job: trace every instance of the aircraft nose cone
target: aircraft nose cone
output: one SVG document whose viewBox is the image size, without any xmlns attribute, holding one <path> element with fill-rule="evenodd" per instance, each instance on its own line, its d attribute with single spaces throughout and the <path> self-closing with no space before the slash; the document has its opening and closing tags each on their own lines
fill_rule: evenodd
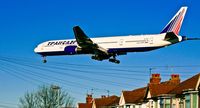
<svg viewBox="0 0 200 108">
<path fill-rule="evenodd" d="M 38 53 L 38 48 L 37 46 L 34 50 L 35 53 Z"/>
</svg>

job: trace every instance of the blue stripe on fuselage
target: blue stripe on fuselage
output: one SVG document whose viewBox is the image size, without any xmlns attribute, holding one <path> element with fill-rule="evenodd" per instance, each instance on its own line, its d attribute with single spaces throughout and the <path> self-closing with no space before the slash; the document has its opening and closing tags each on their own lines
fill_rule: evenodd
<svg viewBox="0 0 200 108">
<path fill-rule="evenodd" d="M 128 52 L 144 52 L 153 50 L 158 49 L 163 47 L 138 47 L 136 48 L 110 48 L 108 49 L 108 53 L 113 53 Z M 49 56 L 64 55 L 70 55 L 68 54 L 64 51 L 56 51 L 54 52 L 43 52 L 37 53 L 43 56 Z M 78 53 L 81 54 L 85 54 L 83 53 Z"/>
<path fill-rule="evenodd" d="M 41 55 L 44 56 L 54 56 L 65 55 L 69 55 L 64 51 L 56 51 L 52 52 L 42 52 L 36 53 Z"/>
<path fill-rule="evenodd" d="M 144 52 L 154 50 L 159 48 L 163 48 L 161 47 L 138 47 L 136 48 L 110 48 L 108 51 L 108 53 L 113 53 L 126 52 Z"/>
</svg>

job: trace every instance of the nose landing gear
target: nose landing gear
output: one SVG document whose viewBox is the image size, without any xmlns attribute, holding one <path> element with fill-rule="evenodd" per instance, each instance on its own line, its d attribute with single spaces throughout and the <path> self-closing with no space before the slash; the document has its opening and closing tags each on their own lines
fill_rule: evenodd
<svg viewBox="0 0 200 108">
<path fill-rule="evenodd" d="M 42 56 L 43 58 L 43 63 L 47 63 L 46 56 Z"/>
</svg>

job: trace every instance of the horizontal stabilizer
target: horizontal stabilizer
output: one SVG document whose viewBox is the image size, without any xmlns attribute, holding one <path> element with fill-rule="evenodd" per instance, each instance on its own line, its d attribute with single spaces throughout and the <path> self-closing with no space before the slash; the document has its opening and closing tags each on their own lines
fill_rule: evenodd
<svg viewBox="0 0 200 108">
<path fill-rule="evenodd" d="M 190 38 L 184 37 L 184 40 L 200 40 L 200 38 Z"/>
</svg>

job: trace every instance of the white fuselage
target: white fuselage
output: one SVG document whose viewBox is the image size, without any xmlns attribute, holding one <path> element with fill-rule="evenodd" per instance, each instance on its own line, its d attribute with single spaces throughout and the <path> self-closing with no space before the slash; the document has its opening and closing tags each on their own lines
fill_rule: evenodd
<svg viewBox="0 0 200 108">
<path fill-rule="evenodd" d="M 119 52 L 143 52 L 152 50 L 157 49 L 162 47 L 171 45 L 172 44 L 170 41 L 166 41 L 165 39 L 166 33 L 161 33 L 163 34 L 147 35 L 137 35 L 121 36 L 107 37 L 89 38 L 96 44 L 107 50 L 108 53 Z M 63 55 L 67 55 L 69 54 L 65 54 L 65 48 L 69 46 L 75 46 L 79 47 L 75 39 L 71 39 L 67 40 L 53 40 L 44 42 L 40 44 L 36 47 L 34 51 L 39 54 L 46 56 L 51 55 L 59 55 L 59 54 Z M 182 41 L 182 37 L 180 36 L 178 36 L 178 42 Z"/>
</svg>

